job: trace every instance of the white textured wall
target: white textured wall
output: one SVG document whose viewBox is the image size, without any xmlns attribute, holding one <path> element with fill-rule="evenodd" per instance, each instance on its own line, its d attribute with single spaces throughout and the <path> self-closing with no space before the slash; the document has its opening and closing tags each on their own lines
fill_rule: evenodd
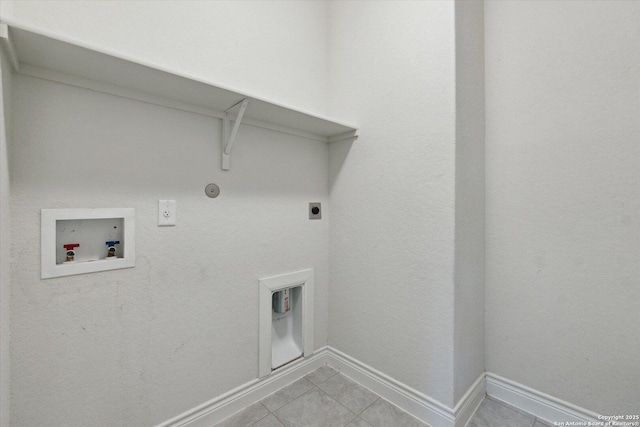
<svg viewBox="0 0 640 427">
<path fill-rule="evenodd" d="M 215 82 L 242 92 L 322 114 L 325 110 L 327 86 L 326 3 L 322 1 L 208 1 L 112 0 L 108 1 L 44 0 L 17 1 L 3 0 L 0 12 L 3 18 L 66 36 L 143 61 Z"/>
<path fill-rule="evenodd" d="M 316 142 L 242 126 L 234 152 L 232 171 L 220 172 L 220 121 L 27 78 L 17 77 L 15 107 L 18 126 L 12 148 L 13 231 L 21 238 L 13 240 L 13 345 L 12 425 L 148 425 L 161 422 L 257 377 L 258 278 L 314 266 L 316 272 L 315 347 L 327 344 L 328 180 L 328 147 Z M 324 113 L 326 101 L 326 4 L 322 2 L 266 2 L 28 1 L 4 0 L 0 12 L 3 19 L 73 38 L 114 52 L 211 81 L 284 104 Z M 41 281 L 39 277 L 39 210 L 45 207 L 136 207 L 138 265 L 133 269 Z M 178 200 L 178 227 L 156 228 L 157 200 L 161 198 Z M 323 221 L 307 220 L 308 201 L 325 201 Z M 223 191 L 215 201 L 204 197 L 204 185 L 216 181 Z"/>
<path fill-rule="evenodd" d="M 382 2 L 337 1 L 329 3 L 331 113 L 360 125 L 362 135 L 351 147 L 333 144 L 330 148 L 330 166 L 332 215 L 330 229 L 331 298 L 330 303 L 330 345 L 448 405 L 453 405 L 453 335 L 455 120 L 454 4 L 450 2 Z"/>
<path fill-rule="evenodd" d="M 241 127 L 230 172 L 220 171 L 220 120 L 186 113 L 22 76 L 15 76 L 14 94 L 15 136 L 11 148 L 12 178 L 13 246 L 12 313 L 12 426 L 67 425 L 148 425 L 159 423 L 257 377 L 258 361 L 258 279 L 310 267 L 316 270 L 315 347 L 327 344 L 328 182 L 328 146 L 318 142 L 246 126 Z M 135 207 L 137 262 L 136 268 L 45 280 L 40 280 L 40 208 Z M 177 199 L 177 227 L 157 228 L 157 204 L 160 199 Z M 308 221 L 308 201 L 325 202 L 323 221 Z M 206 198 L 203 187 L 211 181 L 220 185 L 223 194 L 217 199 Z"/>
<path fill-rule="evenodd" d="M 485 219 L 484 124 L 484 20 L 483 1 L 457 1 L 455 7 L 456 63 L 456 130 L 455 233 L 454 377 L 454 403 L 458 402 L 478 377 L 484 373 L 484 255 Z"/>
<path fill-rule="evenodd" d="M 487 370 L 602 414 L 638 414 L 640 398 L 640 309 L 640 71 L 640 1 L 590 1 L 516 2 L 490 1 L 485 4 L 486 52 L 486 162 L 487 180 L 486 362 Z"/>
<path fill-rule="evenodd" d="M 1 16 L 304 109 L 331 114 L 362 126 L 361 138 L 354 146 L 332 145 L 329 177 L 326 172 L 327 146 L 244 126 L 235 150 L 232 172 L 219 172 L 219 123 L 215 120 L 26 78 L 16 78 L 16 140 L 12 147 L 13 252 L 14 422 L 18 425 L 106 423 L 128 425 L 160 422 L 255 377 L 257 362 L 257 278 L 314 265 L 317 274 L 316 347 L 328 343 L 452 407 L 481 369 L 481 227 L 480 132 L 478 89 L 480 37 L 477 3 L 466 14 L 449 2 L 200 2 L 97 2 L 4 0 Z M 639 2 L 486 2 L 487 165 L 486 367 L 491 371 L 601 413 L 633 413 L 640 393 L 637 280 L 640 276 L 639 125 Z M 133 205 L 138 213 L 138 265 L 135 269 L 43 281 L 39 279 L 39 208 Z M 177 198 L 179 227 L 161 230 L 154 225 L 158 198 Z M 306 221 L 306 202 L 326 199 L 330 187 L 332 208 L 320 223 Z M 331 217 L 331 322 L 327 320 L 327 261 L 329 213 Z M 212 180 L 221 184 L 224 196 L 214 201 L 204 198 L 202 187 Z M 0 162 L 2 209 L 8 197 L 7 165 Z M 114 178 L 108 178 L 114 163 L 120 167 Z"/>
<path fill-rule="evenodd" d="M 0 77 L 2 84 L 0 88 L 0 122 L 0 181 L 0 426 L 4 427 L 9 425 L 10 403 L 10 295 L 10 244 L 11 240 L 10 219 L 10 196 L 8 146 L 7 141 L 10 136 L 10 102 L 12 90 L 12 80 L 11 67 L 5 57 L 4 53 L 0 52 Z"/>
</svg>

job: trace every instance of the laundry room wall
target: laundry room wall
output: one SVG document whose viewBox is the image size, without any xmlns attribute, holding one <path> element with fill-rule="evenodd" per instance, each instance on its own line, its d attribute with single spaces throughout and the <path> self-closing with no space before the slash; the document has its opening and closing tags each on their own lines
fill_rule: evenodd
<svg viewBox="0 0 640 427">
<path fill-rule="evenodd" d="M 327 344 L 328 226 L 331 215 L 328 203 L 328 146 L 321 142 L 246 125 L 240 126 L 230 171 L 220 170 L 221 124 L 219 119 L 22 75 L 14 75 L 12 105 L 14 130 L 10 143 L 12 236 L 11 301 L 11 379 L 11 425 L 97 425 L 150 425 L 160 423 L 258 377 L 258 279 L 312 267 L 315 271 L 315 349 Z M 12 2 L 3 4 L 2 18 L 166 68 L 289 104 L 320 112 L 324 109 L 326 62 L 325 5 L 315 2 L 190 2 L 189 6 L 176 2 L 128 2 Z M 40 210 L 46 208 L 95 208 L 100 207 L 136 208 L 136 268 L 40 280 Z M 158 199 L 177 200 L 177 226 L 157 227 Z M 323 220 L 308 221 L 308 202 L 323 202 Z M 222 188 L 218 199 L 207 198 L 203 187 L 212 181 Z"/>
<path fill-rule="evenodd" d="M 640 324 L 640 286 L 640 87 L 640 2 L 631 1 L 531 1 L 513 2 L 491 1 L 485 2 L 486 57 L 486 370 L 600 414 L 637 414 L 640 391 L 640 336 L 636 325 Z"/>
</svg>

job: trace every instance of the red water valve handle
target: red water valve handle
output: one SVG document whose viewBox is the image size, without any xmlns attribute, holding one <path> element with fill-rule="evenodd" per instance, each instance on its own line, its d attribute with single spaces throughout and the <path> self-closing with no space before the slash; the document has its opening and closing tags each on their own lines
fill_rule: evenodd
<svg viewBox="0 0 640 427">
<path fill-rule="evenodd" d="M 72 243 L 74 244 L 66 244 L 62 246 L 67 250 L 72 250 L 76 247 L 79 247 L 80 245 L 76 243 Z"/>
</svg>

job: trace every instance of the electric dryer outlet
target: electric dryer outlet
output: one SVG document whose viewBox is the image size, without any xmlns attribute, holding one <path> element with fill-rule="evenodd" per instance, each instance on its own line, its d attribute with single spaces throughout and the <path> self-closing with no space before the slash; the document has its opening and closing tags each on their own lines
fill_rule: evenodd
<svg viewBox="0 0 640 427">
<path fill-rule="evenodd" d="M 309 219 L 312 220 L 317 219 L 321 219 L 322 217 L 321 204 L 320 202 L 311 202 L 313 203 L 309 203 Z"/>
</svg>

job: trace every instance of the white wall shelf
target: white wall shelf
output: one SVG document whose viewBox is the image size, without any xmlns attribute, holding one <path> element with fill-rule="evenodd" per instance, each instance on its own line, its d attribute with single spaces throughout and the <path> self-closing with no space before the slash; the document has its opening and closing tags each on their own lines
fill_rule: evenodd
<svg viewBox="0 0 640 427">
<path fill-rule="evenodd" d="M 48 79 L 75 86 L 118 95 L 210 115 L 222 119 L 229 119 L 228 110 L 245 99 L 249 101 L 243 113 L 242 123 L 257 126 L 310 138 L 325 142 L 352 141 L 358 138 L 357 128 L 334 120 L 236 91 L 202 79 L 151 65 L 77 41 L 45 33 L 18 24 L 3 22 L 0 26 L 0 44 L 7 52 L 15 72 L 26 75 Z M 226 169 L 231 145 L 223 139 L 223 153 Z"/>
</svg>

